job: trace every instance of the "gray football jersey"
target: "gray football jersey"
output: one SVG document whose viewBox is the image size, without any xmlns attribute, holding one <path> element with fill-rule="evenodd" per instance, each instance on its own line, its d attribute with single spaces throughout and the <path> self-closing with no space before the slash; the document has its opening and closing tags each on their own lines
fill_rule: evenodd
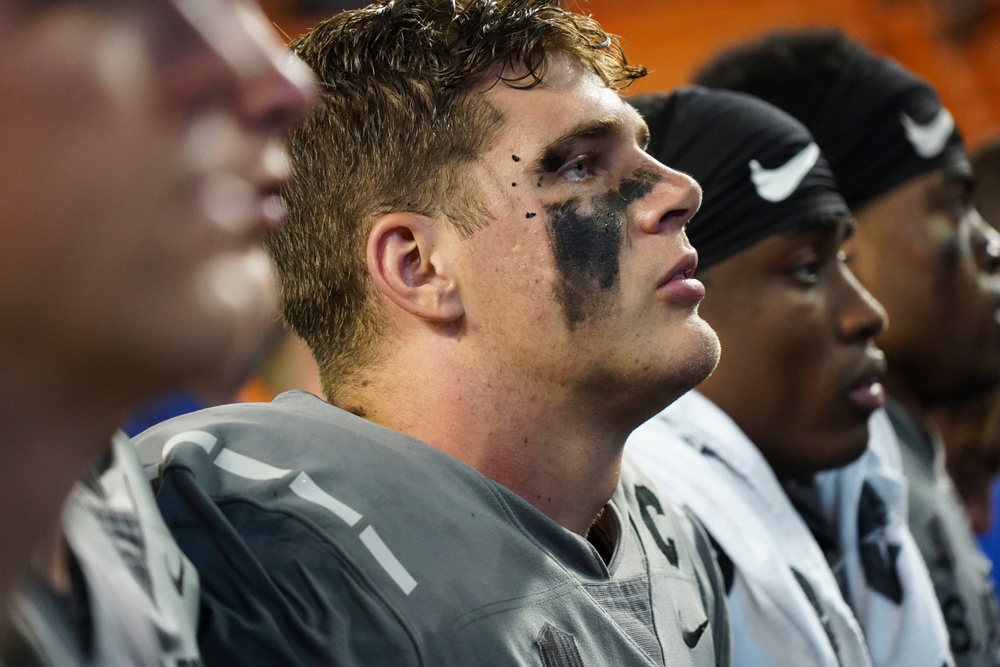
<svg viewBox="0 0 1000 667">
<path fill-rule="evenodd" d="M 289 392 L 270 403 L 227 406 L 180 417 L 147 431 L 138 439 L 144 463 L 157 471 L 158 502 L 179 544 L 202 574 L 202 651 L 208 664 L 271 664 L 589 667 L 639 665 L 702 666 L 730 664 L 729 627 L 721 581 L 704 534 L 689 517 L 673 507 L 626 461 L 619 486 L 606 507 L 621 527 L 608 565 L 590 542 L 558 525 L 521 498 L 461 462 L 428 445 L 355 416 L 302 392 Z"/>
<path fill-rule="evenodd" d="M 920 432 L 898 404 L 890 403 L 887 410 L 901 445 L 901 458 L 909 488 L 908 499 L 910 528 L 927 565 L 949 632 L 951 648 L 958 667 L 1000 667 L 1000 615 L 990 575 L 990 563 L 977 545 L 960 501 L 944 468 L 942 455 L 933 442 Z"/>
<path fill-rule="evenodd" d="M 111 464 L 86 482 L 78 482 L 67 500 L 62 519 L 63 532 L 76 564 L 72 595 L 57 595 L 41 582 L 31 581 L 16 596 L 12 611 L 19 654 L 10 664 L 43 665 L 49 667 L 93 666 L 110 667 L 195 667 L 201 664 L 196 638 L 199 599 L 197 573 L 178 548 L 158 512 L 149 484 L 129 439 L 120 433 L 113 441 Z"/>
</svg>

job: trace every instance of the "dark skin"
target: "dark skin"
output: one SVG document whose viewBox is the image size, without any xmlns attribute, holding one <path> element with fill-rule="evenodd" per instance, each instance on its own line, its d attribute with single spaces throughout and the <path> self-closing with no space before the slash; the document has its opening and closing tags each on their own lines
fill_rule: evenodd
<svg viewBox="0 0 1000 667">
<path fill-rule="evenodd" d="M 700 273 L 708 292 L 699 312 L 718 333 L 724 352 L 715 373 L 699 386 L 699 390 L 726 412 L 754 442 L 780 479 L 795 478 L 847 464 L 863 452 L 868 440 L 867 419 L 874 407 L 858 405 L 851 397 L 852 391 L 878 380 L 883 370 L 882 356 L 871 340 L 885 325 L 883 310 L 855 280 L 838 249 L 842 241 L 850 232 L 850 222 L 845 218 L 838 223 L 774 235 Z"/>
<path fill-rule="evenodd" d="M 1000 468 L 1000 391 L 995 390 L 990 394 L 957 404 L 949 405 L 934 411 L 933 419 L 940 431 L 945 444 L 947 469 L 963 502 L 971 525 L 976 533 L 984 534 L 990 531 L 995 519 L 993 509 L 993 486 Z M 977 182 L 973 197 L 974 203 L 986 222 L 996 229 L 1000 222 L 1000 164 L 996 159 L 996 146 L 990 146 L 973 158 Z M 983 247 L 981 253 L 988 257 L 988 248 Z"/>
<path fill-rule="evenodd" d="M 965 178 L 939 170 L 912 179 L 856 211 L 858 231 L 845 245 L 857 277 L 885 306 L 893 325 L 877 338 L 889 361 L 887 384 L 890 394 L 904 406 L 917 423 L 929 429 L 928 412 L 934 408 L 990 391 L 1000 379 L 1000 329 L 995 318 L 1000 304 L 1000 289 L 997 233 L 985 224 L 969 201 L 971 185 Z"/>
</svg>

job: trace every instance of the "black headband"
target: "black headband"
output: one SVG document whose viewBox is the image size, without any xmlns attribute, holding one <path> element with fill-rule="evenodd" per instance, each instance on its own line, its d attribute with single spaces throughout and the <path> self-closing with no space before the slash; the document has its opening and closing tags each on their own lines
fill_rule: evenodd
<svg viewBox="0 0 1000 667">
<path fill-rule="evenodd" d="M 923 173 L 944 168 L 960 175 L 972 176 L 968 156 L 961 137 L 952 117 L 929 85 L 890 59 L 877 57 L 858 45 L 829 93 L 828 101 L 813 118 L 799 118 L 810 130 L 826 156 L 849 206 L 856 208 Z"/>
<path fill-rule="evenodd" d="M 668 94 L 645 95 L 629 99 L 645 118 L 651 134 L 649 153 L 663 164 L 691 175 L 703 187 L 703 206 L 688 225 L 688 236 L 699 254 L 699 267 L 706 268 L 775 234 L 808 225 L 812 221 L 850 214 L 830 169 L 806 128 L 788 114 L 754 97 L 734 92 L 689 86 Z"/>
</svg>

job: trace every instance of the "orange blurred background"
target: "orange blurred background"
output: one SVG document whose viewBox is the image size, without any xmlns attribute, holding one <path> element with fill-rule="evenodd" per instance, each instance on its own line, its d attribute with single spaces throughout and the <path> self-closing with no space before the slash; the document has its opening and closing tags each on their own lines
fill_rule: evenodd
<svg viewBox="0 0 1000 667">
<path fill-rule="evenodd" d="M 783 27 L 839 26 L 874 51 L 894 57 L 910 69 L 931 81 L 954 115 L 972 148 L 1000 133 L 1000 7 L 997 0 L 742 0 L 565 0 L 563 5 L 594 16 L 607 31 L 621 35 L 630 61 L 646 65 L 652 74 L 635 85 L 634 92 L 673 88 L 686 82 L 694 68 L 722 47 L 753 38 L 767 30 Z M 264 0 L 263 4 L 279 30 L 289 37 L 296 37 L 324 17 L 322 6 L 359 6 L 364 3 L 339 0 Z"/>
</svg>

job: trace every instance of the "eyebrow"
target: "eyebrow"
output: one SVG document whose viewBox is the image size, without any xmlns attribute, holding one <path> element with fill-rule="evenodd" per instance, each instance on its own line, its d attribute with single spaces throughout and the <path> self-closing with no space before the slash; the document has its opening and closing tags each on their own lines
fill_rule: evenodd
<svg viewBox="0 0 1000 667">
<path fill-rule="evenodd" d="M 576 126 L 544 147 L 539 158 L 533 163 L 532 167 L 536 173 L 551 173 L 557 171 L 564 164 L 579 141 L 593 139 L 607 139 L 616 135 L 627 134 L 624 119 L 617 117 L 609 117 L 588 120 Z M 645 123 L 640 121 L 636 129 L 636 141 L 643 146 L 648 143 L 649 131 Z"/>
<path fill-rule="evenodd" d="M 974 174 L 967 173 L 962 171 L 957 170 L 947 172 L 945 183 L 957 181 L 964 190 L 965 196 L 970 196 L 975 190 L 977 183 Z"/>
<path fill-rule="evenodd" d="M 933 203 L 949 195 L 952 188 L 960 188 L 962 196 L 970 201 L 976 187 L 975 177 L 960 170 L 949 169 L 945 169 L 943 176 L 940 181 L 931 185 L 926 192 L 927 201 Z"/>
<path fill-rule="evenodd" d="M 811 217 L 789 228 L 786 232 L 791 235 L 829 234 L 838 236 L 840 243 L 852 236 L 856 230 L 856 219 L 848 213 L 843 214 L 821 215 Z"/>
</svg>

